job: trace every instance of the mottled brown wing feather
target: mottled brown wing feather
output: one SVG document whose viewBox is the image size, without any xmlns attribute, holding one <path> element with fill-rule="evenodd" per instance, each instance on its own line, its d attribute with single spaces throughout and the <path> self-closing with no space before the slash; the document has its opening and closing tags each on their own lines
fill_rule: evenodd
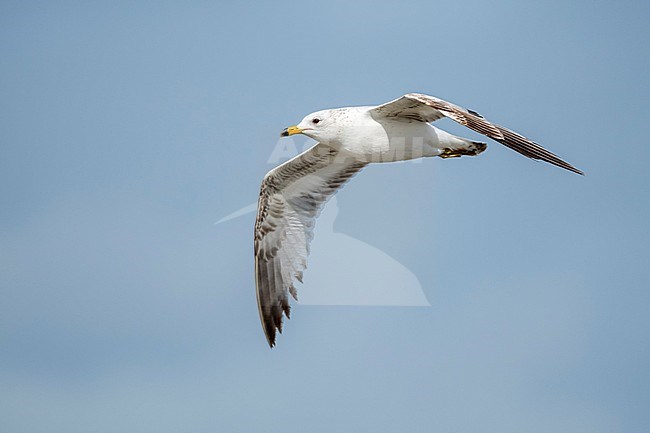
<svg viewBox="0 0 650 433">
<path fill-rule="evenodd" d="M 374 109 L 376 113 L 389 117 L 401 117 L 405 119 L 429 122 L 445 117 L 449 118 L 504 145 L 529 158 L 541 160 L 576 173 L 583 175 L 584 173 L 533 141 L 513 131 L 488 121 L 475 111 L 469 110 L 433 96 L 415 93 L 411 93 L 388 103 L 379 106 Z"/>
<path fill-rule="evenodd" d="M 342 159 L 336 150 L 321 144 L 317 145 L 269 172 L 265 177 L 261 186 L 254 237 L 255 270 L 258 307 L 263 329 L 269 345 L 273 348 L 277 331 L 282 333 L 283 315 L 290 317 L 289 294 L 297 300 L 296 281 L 302 282 L 302 273 L 306 267 L 310 241 L 313 237 L 313 228 L 317 217 L 325 202 L 352 177 L 364 167 L 367 163 Z"/>
</svg>

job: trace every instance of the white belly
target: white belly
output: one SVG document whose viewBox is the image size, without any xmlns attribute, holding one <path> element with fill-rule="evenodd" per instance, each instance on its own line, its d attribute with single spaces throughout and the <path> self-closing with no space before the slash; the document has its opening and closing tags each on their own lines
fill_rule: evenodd
<svg viewBox="0 0 650 433">
<path fill-rule="evenodd" d="M 440 155 L 448 137 L 454 137 L 449 134 L 436 128 L 429 124 L 415 121 L 410 123 L 403 121 L 388 120 L 379 122 L 373 120 L 369 122 L 367 120 L 356 125 L 364 125 L 347 136 L 345 141 L 341 145 L 341 151 L 350 154 L 359 160 L 370 162 L 393 162 Z"/>
</svg>

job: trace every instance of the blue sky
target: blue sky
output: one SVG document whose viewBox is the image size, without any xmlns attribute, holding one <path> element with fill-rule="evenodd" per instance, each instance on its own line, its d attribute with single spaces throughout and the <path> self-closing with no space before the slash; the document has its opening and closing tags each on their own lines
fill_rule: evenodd
<svg viewBox="0 0 650 433">
<path fill-rule="evenodd" d="M 0 6 L 0 429 L 7 432 L 419 432 L 647 432 L 650 425 L 650 273 L 648 265 L 650 233 L 648 118 L 649 114 L 648 4 L 644 2 L 275 2 L 253 6 L 202 2 L 4 2 Z M 432 94 L 473 109 L 532 138 L 586 172 L 584 177 L 526 159 L 492 141 L 480 157 L 370 166 L 339 194 L 334 231 L 378 249 L 406 267 L 421 285 L 431 307 L 296 306 L 275 350 L 267 349 L 255 304 L 252 255 L 252 213 L 216 226 L 214 221 L 254 201 L 280 131 L 317 108 L 377 104 L 413 91 Z M 312 261 L 301 290 L 318 287 L 324 264 Z M 445 120 L 439 126 L 466 137 L 479 137 Z M 367 269 L 374 264 L 361 257 L 352 257 Z M 350 277 L 341 273 L 337 278 L 343 288 Z"/>
</svg>

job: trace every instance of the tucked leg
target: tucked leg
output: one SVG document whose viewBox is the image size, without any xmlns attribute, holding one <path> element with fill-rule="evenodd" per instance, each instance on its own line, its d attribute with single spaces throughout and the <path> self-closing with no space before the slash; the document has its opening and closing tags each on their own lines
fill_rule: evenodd
<svg viewBox="0 0 650 433">
<path fill-rule="evenodd" d="M 484 151 L 487 147 L 486 143 L 464 140 L 462 146 L 455 146 L 452 148 L 444 148 L 439 156 L 442 158 L 454 158 L 464 156 L 474 156 L 479 154 Z"/>
</svg>

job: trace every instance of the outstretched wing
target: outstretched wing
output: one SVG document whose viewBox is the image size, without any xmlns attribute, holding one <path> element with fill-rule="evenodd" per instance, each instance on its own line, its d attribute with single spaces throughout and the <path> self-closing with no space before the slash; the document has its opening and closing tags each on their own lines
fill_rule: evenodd
<svg viewBox="0 0 650 433">
<path fill-rule="evenodd" d="M 315 221 L 326 201 L 352 177 L 364 167 L 366 163 L 343 157 L 334 149 L 320 143 L 267 173 L 261 186 L 254 236 L 255 269 L 258 305 L 261 322 L 269 345 L 273 347 L 275 343 L 276 330 L 282 331 L 283 314 L 289 317 L 290 309 L 288 294 L 297 300 L 296 281 L 302 282 L 302 272 L 306 269 L 309 244 L 312 239 Z"/>
<path fill-rule="evenodd" d="M 469 110 L 435 97 L 416 93 L 410 93 L 395 100 L 371 109 L 372 115 L 390 118 L 397 118 L 425 122 L 432 122 L 443 117 L 447 117 L 506 146 L 527 157 L 544 161 L 579 174 L 584 175 L 582 171 L 574 167 L 540 145 L 513 131 L 488 121 L 475 111 Z"/>
</svg>

